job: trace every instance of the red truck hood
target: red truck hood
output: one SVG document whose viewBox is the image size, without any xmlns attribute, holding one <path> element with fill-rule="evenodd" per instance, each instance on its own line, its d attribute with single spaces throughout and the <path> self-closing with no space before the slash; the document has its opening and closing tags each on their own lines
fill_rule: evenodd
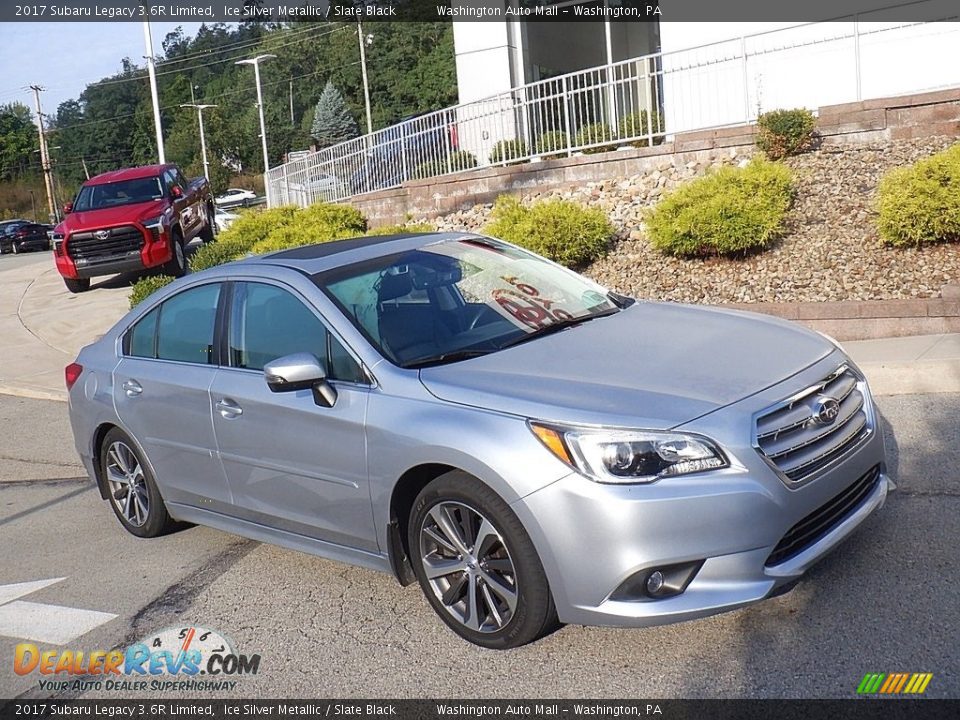
<svg viewBox="0 0 960 720">
<path fill-rule="evenodd" d="M 128 204 L 114 207 L 87 211 L 73 212 L 67 215 L 61 224 L 57 227 L 57 231 L 66 234 L 71 234 L 78 231 L 109 227 L 152 219 L 162 214 L 167 204 L 164 198 L 145 202 Z"/>
</svg>

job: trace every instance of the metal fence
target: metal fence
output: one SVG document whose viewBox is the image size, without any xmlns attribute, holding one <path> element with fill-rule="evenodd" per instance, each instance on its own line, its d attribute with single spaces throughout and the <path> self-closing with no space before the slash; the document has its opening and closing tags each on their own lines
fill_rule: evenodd
<svg viewBox="0 0 960 720">
<path fill-rule="evenodd" d="M 335 202 L 363 193 L 396 187 L 409 180 L 439 176 L 481 166 L 500 165 L 663 142 L 668 134 L 749 123 L 763 110 L 781 107 L 810 107 L 960 84 L 960 24 L 952 22 L 864 23 L 855 18 L 849 22 L 816 23 L 747 36 L 675 52 L 653 54 L 530 83 L 492 97 L 421 115 L 378 131 L 301 157 L 269 171 L 265 178 L 271 205 L 307 205 L 320 201 Z"/>
</svg>

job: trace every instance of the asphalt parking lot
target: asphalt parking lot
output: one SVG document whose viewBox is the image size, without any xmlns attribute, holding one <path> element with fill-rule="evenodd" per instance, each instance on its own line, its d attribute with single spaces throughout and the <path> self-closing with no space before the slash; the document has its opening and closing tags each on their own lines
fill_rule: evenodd
<svg viewBox="0 0 960 720">
<path fill-rule="evenodd" d="M 644 630 L 566 627 L 538 643 L 510 652 L 484 651 L 458 640 L 432 613 L 416 587 L 400 588 L 390 577 L 250 541 L 206 528 L 190 527 L 157 540 L 139 540 L 125 533 L 77 465 L 63 403 L 0 396 L 0 546 L 4 549 L 0 575 L 0 697 L 47 697 L 53 693 L 39 688 L 36 675 L 16 676 L 10 664 L 18 639 L 6 633 L 4 607 L 29 608 L 39 620 L 31 631 L 72 634 L 86 623 L 91 629 L 67 643 L 43 646 L 90 650 L 122 647 L 166 628 L 196 625 L 221 631 L 240 652 L 261 654 L 259 674 L 239 678 L 234 689 L 210 694 L 239 697 L 412 697 L 491 698 L 541 697 L 702 698 L 852 697 L 866 672 L 932 672 L 928 697 L 960 697 L 960 584 L 960 559 L 956 547 L 960 501 L 955 468 L 960 465 L 959 395 L 886 396 L 878 401 L 896 435 L 889 438 L 889 454 L 899 489 L 853 538 L 823 561 L 790 593 L 746 609 L 698 621 Z M 143 692 L 101 691 L 82 697 L 144 697 Z M 10 583 L 36 584 L 11 590 Z"/>
</svg>

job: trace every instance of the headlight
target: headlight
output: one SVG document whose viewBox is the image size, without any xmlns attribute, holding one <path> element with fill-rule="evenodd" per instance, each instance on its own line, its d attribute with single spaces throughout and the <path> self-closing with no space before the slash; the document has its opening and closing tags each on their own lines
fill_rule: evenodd
<svg viewBox="0 0 960 720">
<path fill-rule="evenodd" d="M 150 231 L 154 239 L 158 239 L 163 230 L 163 216 L 157 216 L 157 217 L 142 221 L 142 225 L 148 230 Z"/>
<path fill-rule="evenodd" d="M 64 239 L 64 235 L 62 232 L 52 231 L 49 234 L 52 243 L 54 252 L 58 255 L 62 255 L 62 244 Z"/>
<path fill-rule="evenodd" d="M 664 478 L 726 467 L 728 462 L 716 445 L 706 438 L 689 434 L 673 432 L 562 428 L 533 423 L 529 423 L 533 432 L 553 454 L 596 482 L 607 483 L 649 483 Z"/>
</svg>

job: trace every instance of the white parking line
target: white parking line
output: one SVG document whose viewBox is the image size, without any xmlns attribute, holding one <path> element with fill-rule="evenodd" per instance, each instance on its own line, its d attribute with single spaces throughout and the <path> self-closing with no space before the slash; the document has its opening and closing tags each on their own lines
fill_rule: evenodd
<svg viewBox="0 0 960 720">
<path fill-rule="evenodd" d="M 67 578 L 54 578 L 51 579 L 5 585 L 0 586 L 0 605 L 8 603 L 19 598 L 37 591 L 66 579 Z"/>
<path fill-rule="evenodd" d="M 67 578 L 54 578 L 45 580 L 18 583 L 0 586 L 0 635 L 53 644 L 66 644 L 97 627 L 117 617 L 116 614 L 17 600 L 21 597 L 62 581 Z"/>
<path fill-rule="evenodd" d="M 116 614 L 22 601 L 17 601 L 0 606 L 0 635 L 60 645 L 68 643 L 97 627 L 117 617 Z"/>
</svg>

